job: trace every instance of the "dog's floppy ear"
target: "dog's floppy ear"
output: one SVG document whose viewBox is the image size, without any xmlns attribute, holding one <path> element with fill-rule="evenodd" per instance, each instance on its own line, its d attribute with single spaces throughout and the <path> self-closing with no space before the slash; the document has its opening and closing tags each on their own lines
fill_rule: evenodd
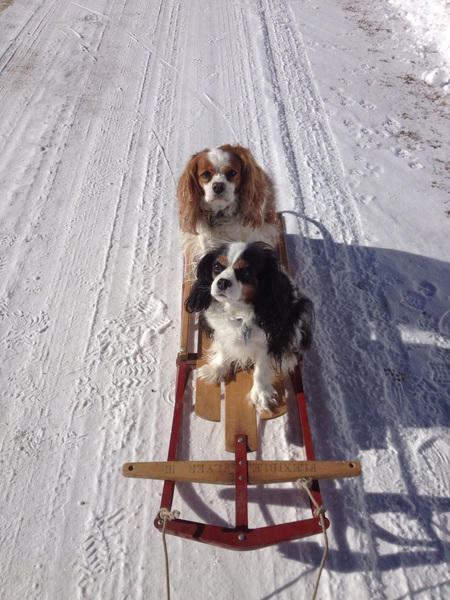
<svg viewBox="0 0 450 600">
<path fill-rule="evenodd" d="M 263 170 L 257 163 L 253 155 L 250 150 L 241 146 L 236 146 L 234 150 L 241 160 L 243 171 L 241 177 L 242 182 L 238 191 L 240 199 L 240 208 L 241 224 L 244 226 L 249 225 L 254 228 L 258 228 L 263 225 L 264 219 L 262 212 L 262 207 L 267 197 L 272 191 L 272 182 Z"/>
<path fill-rule="evenodd" d="M 196 271 L 197 278 L 192 287 L 188 297 L 185 303 L 185 310 L 190 313 L 195 312 L 199 312 L 207 310 L 212 300 L 211 291 L 211 285 L 213 280 L 212 273 L 212 266 L 216 256 L 216 253 L 212 252 L 205 255 L 198 264 Z"/>
<path fill-rule="evenodd" d="M 314 314 L 312 302 L 304 297 L 299 297 L 290 278 L 283 269 L 273 249 L 265 249 L 264 254 L 265 258 L 264 267 L 259 276 L 258 292 L 254 304 L 257 323 L 266 333 L 269 351 L 277 360 L 281 360 L 283 353 L 291 344 L 294 338 L 296 329 L 300 328 L 302 334 L 301 347 L 297 350 L 306 349 L 311 343 Z"/>
<path fill-rule="evenodd" d="M 296 312 L 302 336 L 301 343 L 301 350 L 306 350 L 310 347 L 312 340 L 315 316 L 314 311 L 314 306 L 311 300 L 303 296 L 296 301 Z"/>
<path fill-rule="evenodd" d="M 182 232 L 197 234 L 197 224 L 201 217 L 200 202 L 203 195 L 203 191 L 197 180 L 197 160 L 201 152 L 193 155 L 186 167 L 179 180 L 177 191 L 179 214 L 179 224 Z"/>
<path fill-rule="evenodd" d="M 276 323 L 281 324 L 286 318 L 294 299 L 293 294 L 292 285 L 289 278 L 283 270 L 274 252 L 266 251 L 266 257 L 263 270 L 260 274 L 259 279 L 258 292 L 255 301 L 255 311 L 264 323 Z"/>
</svg>

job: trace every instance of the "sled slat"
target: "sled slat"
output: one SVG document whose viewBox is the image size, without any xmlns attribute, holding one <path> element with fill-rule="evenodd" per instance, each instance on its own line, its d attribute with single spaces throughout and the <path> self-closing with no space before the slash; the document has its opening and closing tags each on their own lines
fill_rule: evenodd
<svg viewBox="0 0 450 600">
<path fill-rule="evenodd" d="M 183 282 L 182 297 L 182 305 L 181 309 L 182 313 L 181 324 L 180 349 L 178 356 L 178 360 L 188 360 L 189 352 L 189 336 L 195 317 L 196 316 L 187 312 L 184 307 L 187 299 L 191 290 L 192 284 L 194 279 L 191 273 L 190 257 L 188 254 L 185 258 L 185 270 Z"/>
<path fill-rule="evenodd" d="M 289 272 L 289 264 L 287 250 L 286 237 L 284 225 L 281 229 L 279 239 L 278 245 L 278 249 L 279 257 L 280 261 L 287 271 Z"/>
<path fill-rule="evenodd" d="M 235 436 L 239 434 L 246 434 L 248 438 L 247 443 L 249 451 L 254 451 L 258 448 L 256 411 L 247 399 L 247 395 L 251 388 L 253 383 L 252 374 L 246 372 L 238 371 L 233 379 L 225 384 L 225 448 L 227 452 L 235 452 Z"/>
<path fill-rule="evenodd" d="M 129 463 L 123 465 L 122 473 L 125 477 L 167 480 L 183 482 L 208 483 L 214 484 L 231 485 L 235 484 L 235 474 L 236 466 L 235 461 L 169 461 L 165 462 Z M 360 463 L 355 461 L 263 461 L 255 460 L 248 462 L 248 478 L 249 484 L 287 483 L 295 481 L 300 478 L 313 478 L 314 480 L 334 478 L 346 478 L 359 476 L 361 469 Z"/>
<path fill-rule="evenodd" d="M 212 421 L 220 421 L 221 413 L 221 384 L 208 384 L 197 376 L 196 383 L 196 390 L 195 413 L 199 417 Z M 205 364 L 206 360 L 206 354 L 211 344 L 212 340 L 207 337 L 203 330 L 199 330 L 199 335 L 197 361 L 197 373 L 199 368 Z"/>
<path fill-rule="evenodd" d="M 178 356 L 179 360 L 187 360 L 188 358 L 189 335 L 191 324 L 191 320 L 194 316 L 184 310 L 184 305 L 187 298 L 190 292 L 191 288 L 191 283 L 186 277 L 184 281 L 183 292 L 182 319 L 181 326 L 180 349 Z"/>
</svg>

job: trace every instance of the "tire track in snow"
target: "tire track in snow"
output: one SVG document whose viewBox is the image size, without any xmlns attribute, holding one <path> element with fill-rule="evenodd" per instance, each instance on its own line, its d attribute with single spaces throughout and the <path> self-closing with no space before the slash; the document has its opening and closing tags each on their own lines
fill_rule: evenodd
<svg viewBox="0 0 450 600">
<path fill-rule="evenodd" d="M 85 256 L 82 262 L 93 267 L 93 273 L 100 274 L 98 257 L 91 240 L 98 240 L 97 247 L 103 250 L 102 231 L 98 230 L 104 221 L 102 210 L 116 207 L 117 218 L 112 219 L 113 238 L 107 249 L 120 242 L 124 213 L 133 207 L 127 205 L 126 186 L 126 177 L 119 178 L 119 201 L 108 206 L 106 185 L 98 187 L 99 170 L 105 167 L 112 166 L 116 157 L 116 149 L 123 131 L 116 131 L 119 116 L 124 114 L 119 92 L 114 95 L 113 85 L 109 79 L 109 73 L 100 73 L 99 59 L 96 69 L 87 70 L 84 85 L 80 86 L 81 95 L 76 105 L 66 108 L 67 130 L 71 130 L 63 146 L 67 165 L 59 165 L 46 193 L 51 196 L 53 189 L 58 189 L 64 179 L 72 179 L 68 187 L 71 191 L 70 205 L 58 212 L 59 218 L 50 220 L 51 200 L 45 206 L 46 212 L 42 210 L 40 230 L 44 232 L 48 222 L 66 235 L 61 236 L 52 250 L 55 259 L 49 272 L 45 277 L 45 288 L 53 287 L 53 293 L 49 300 L 48 308 L 52 318 L 46 340 L 50 348 L 55 340 L 55 347 L 49 351 L 53 355 L 61 354 L 58 358 L 50 357 L 53 373 L 47 376 L 45 383 L 47 390 L 67 389 L 69 399 L 72 377 L 63 375 L 67 370 L 65 346 L 73 346 L 73 332 L 76 327 L 81 334 L 82 325 L 93 313 L 85 311 L 86 281 L 73 279 L 73 275 L 79 264 L 80 254 Z M 60 462 L 56 465 L 51 461 L 52 473 L 48 480 L 51 516 L 56 522 L 60 511 L 70 494 L 77 493 L 70 482 L 75 475 L 68 466 L 71 461 L 70 449 L 59 452 Z M 93 432 L 89 422 L 80 418 L 80 411 L 74 411 L 66 427 L 76 426 L 82 431 Z M 47 467 L 31 470 L 27 486 L 32 489 L 38 473 Z M 132 141 L 124 160 L 133 162 L 135 148 Z M 44 99 L 42 95 L 33 97 L 33 110 L 37 109 Z M 99 42 L 100 52 L 114 33 L 108 33 Z M 78 156 L 80 148 L 71 142 L 77 137 L 81 137 L 83 152 Z M 103 465 L 101 461 L 96 470 L 94 485 L 101 475 Z M 46 64 L 49 73 L 55 68 L 48 54 Z M 61 124 L 61 113 L 53 113 L 55 124 Z M 23 520 L 17 525 L 16 536 L 22 535 Z M 127 65 L 135 61 L 125 56 L 122 62 Z M 36 170 L 44 174 L 49 170 L 38 165 Z M 36 193 L 36 182 L 31 183 L 31 193 Z M 86 342 L 80 334 L 79 341 L 81 346 Z M 71 315 L 67 324 L 63 322 L 67 314 Z M 57 385 L 62 375 L 66 383 Z M 84 413 L 92 417 L 96 410 Z M 89 409 L 89 402 L 84 402 L 85 409 Z M 118 23 L 123 16 L 116 14 Z M 111 107 L 103 111 L 109 101 Z M 75 170 L 71 169 L 70 164 L 76 165 Z M 90 205 L 86 199 L 95 201 Z M 122 5 L 116 2 L 116 9 Z M 68 332 L 61 336 L 61 330 Z M 59 254 L 61 262 L 56 260 Z M 106 491 L 103 497 L 109 497 Z M 141 215 L 143 222 L 146 215 Z M 139 118 L 136 123 L 139 128 Z"/>
<path fill-rule="evenodd" d="M 269 0 L 259 0 L 257 4 L 269 79 L 269 87 L 272 91 L 276 120 L 277 137 L 281 143 L 284 166 L 288 173 L 290 185 L 296 202 L 295 208 L 312 217 L 320 210 L 322 215 L 329 213 L 329 223 L 324 223 L 336 237 L 335 241 L 359 243 L 360 233 L 356 207 L 344 178 L 342 166 L 334 139 L 329 127 L 320 95 L 317 90 L 309 63 L 300 34 L 293 24 L 294 20 L 285 2 L 273 2 Z M 286 208 L 293 209 L 292 204 Z"/>
<path fill-rule="evenodd" d="M 32 269 L 38 267 L 38 274 L 41 270 L 39 250 L 36 258 L 36 250 L 41 240 L 45 240 L 45 234 L 36 236 L 31 233 L 36 227 L 39 218 L 45 219 L 44 205 L 40 197 L 41 193 L 40 187 L 43 183 L 41 177 L 48 173 L 45 162 L 40 163 L 40 156 L 34 170 L 27 196 L 31 199 L 30 203 L 23 202 L 26 209 L 22 214 L 18 211 L 19 219 L 17 223 L 6 223 L 20 233 L 20 238 L 15 235 L 15 242 L 12 247 L 15 254 L 11 256 L 12 260 L 8 270 L 8 278 L 3 279 L 7 292 L 8 302 L 13 310 L 16 295 L 20 297 L 19 288 L 21 279 L 26 279 L 28 274 L 34 280 Z M 52 310 L 49 326 L 40 341 L 48 350 L 42 351 L 32 343 L 28 352 L 22 352 L 21 360 L 27 373 L 31 373 L 39 388 L 34 388 L 33 394 L 38 396 L 38 402 L 30 397 L 29 411 L 24 420 L 29 428 L 35 420 L 30 413 L 40 413 L 40 417 L 46 422 L 50 411 L 47 402 L 43 403 L 43 398 L 50 395 L 50 391 L 58 388 L 54 385 L 57 375 L 60 370 L 63 353 L 53 366 L 56 370 L 51 374 L 46 374 L 46 360 L 45 356 L 49 351 L 49 343 L 55 326 Z M 26 493 L 21 494 L 18 490 L 17 510 L 21 510 L 20 505 L 25 502 L 33 492 L 36 480 L 42 487 L 42 480 L 49 486 L 49 496 L 56 497 L 59 486 L 57 482 L 52 489 L 52 483 L 56 480 L 50 475 L 59 473 L 58 469 L 46 472 L 54 467 L 53 457 L 48 460 L 35 462 L 32 468 L 25 469 L 28 476 L 23 478 L 22 482 Z M 23 131 L 27 130 L 27 121 L 31 120 L 32 113 L 37 109 L 44 98 L 43 94 L 36 94 L 25 99 L 25 105 L 17 107 L 13 102 L 2 105 L 12 115 L 19 115 L 23 126 L 18 128 L 8 137 L 8 149 L 12 149 L 22 142 Z M 46 3 L 47 11 L 39 12 L 37 19 L 36 39 L 25 37 L 26 41 L 33 39 L 33 50 L 25 44 L 25 50 L 21 47 L 21 52 L 13 54 L 8 64 L 12 66 L 15 60 L 19 60 L 18 68 L 21 68 L 20 60 L 27 62 L 26 57 L 26 52 L 38 52 L 38 46 L 43 43 L 46 48 L 48 41 L 44 34 L 46 27 L 45 18 L 55 18 L 61 3 Z M 15 524 L 14 535 L 16 540 L 23 535 L 23 527 L 27 527 L 27 516 Z M 58 261 L 56 259 L 42 278 L 47 289 L 47 280 L 51 281 Z M 21 304 L 25 312 L 33 303 L 33 299 L 28 300 L 26 293 L 21 300 Z M 40 443 L 37 447 L 38 453 L 35 457 L 40 457 L 45 454 L 47 447 Z M 24 185 L 24 179 L 18 176 L 16 181 L 12 180 L 11 189 L 14 190 L 14 185 Z M 50 68 L 48 64 L 52 59 L 51 55 L 43 53 L 47 59 L 43 62 L 48 68 L 43 71 L 47 73 Z M 17 392 L 15 403 L 24 398 L 24 389 Z M 61 113 L 56 110 L 52 116 L 57 122 L 61 117 Z M 30 208 L 35 204 L 37 209 L 30 220 Z M 58 310 L 62 310 L 61 301 L 62 295 L 57 298 Z M 67 476 L 58 474 L 56 479 L 62 482 Z M 11 350 L 6 346 L 9 361 L 13 355 Z M 52 250 L 57 254 L 59 247 L 56 243 Z M 14 118 L 5 118 L 6 123 L 14 122 Z M 8 78 L 4 78 L 1 84 L 8 83 Z M 22 31 L 25 36 L 29 33 L 26 28 Z M 28 245 L 24 243 L 23 237 L 27 238 Z M 23 243 L 21 247 L 17 246 L 19 241 Z M 45 304 L 45 312 L 50 308 Z M 52 225 L 57 227 L 57 223 L 53 221 Z M 37 34 L 44 37 L 39 40 Z M 17 269 L 13 268 L 13 264 L 17 264 Z M 19 281 L 19 286 L 15 285 L 15 281 Z M 41 370 L 37 374 L 35 367 Z M 31 544 L 30 549 L 37 546 Z M 27 226 L 30 221 L 32 227 Z M 20 378 L 17 383 L 20 387 Z M 38 199 L 37 205 L 34 198 Z M 14 290 L 13 294 L 8 290 Z"/>
<path fill-rule="evenodd" d="M 173 182 L 163 145 L 153 133 L 150 123 L 142 115 L 150 114 L 158 122 L 155 115 L 168 96 L 167 83 L 168 72 L 164 62 L 171 63 L 172 59 L 169 49 L 176 48 L 176 43 L 169 46 L 170 38 L 177 26 L 178 4 L 170 5 L 166 5 L 158 14 L 161 26 L 155 25 L 158 35 L 154 41 L 155 52 L 149 52 L 138 95 L 139 101 L 135 108 L 137 119 L 127 152 L 127 161 L 130 167 L 120 186 L 121 206 L 117 205 L 116 214 L 110 230 L 102 279 L 106 283 L 98 298 L 87 347 L 88 352 L 92 352 L 98 326 L 104 321 L 106 314 L 119 312 L 116 322 L 105 322 L 105 335 L 113 341 L 118 328 L 124 328 L 126 348 L 112 344 L 111 364 L 115 365 L 105 403 L 111 407 L 112 413 L 105 426 L 109 433 L 101 440 L 103 447 L 98 450 L 99 459 L 92 476 L 105 491 L 104 497 L 108 499 L 107 488 L 109 479 L 116 476 L 110 465 L 110 450 L 113 439 L 123 449 L 138 446 L 144 437 L 151 444 L 155 434 L 155 427 L 148 427 L 147 411 L 149 385 L 157 388 L 159 375 L 155 371 L 156 362 L 161 352 L 161 334 L 170 323 L 162 310 L 160 322 L 156 323 L 161 303 L 156 298 L 156 304 L 149 303 L 149 290 L 159 289 L 155 282 L 161 260 L 167 260 L 166 236 L 167 220 L 164 216 L 167 206 L 160 198 L 162 189 L 167 185 L 167 176 Z M 88 580 L 83 576 L 81 589 L 94 589 L 98 583 L 94 577 Z M 126 488 L 125 497 L 131 499 L 136 493 L 130 488 Z M 161 69 L 155 69 L 155 62 L 160 62 L 162 54 L 166 55 Z M 107 509 L 107 505 L 96 507 L 100 514 Z M 121 304 L 127 307 L 122 317 L 119 310 Z M 123 247 L 130 247 L 131 253 L 124 252 Z M 104 480 L 105 470 L 112 474 Z M 142 431 L 143 423 L 147 423 L 146 432 Z M 137 302 L 145 308 L 140 309 Z"/>
<path fill-rule="evenodd" d="M 291 227 L 303 234 L 295 240 L 298 272 L 304 288 L 312 294 L 318 310 L 315 353 L 306 364 L 306 382 L 311 402 L 330 414 L 330 430 L 334 433 L 327 441 L 318 436 L 318 448 L 322 447 L 334 456 L 343 449 L 357 457 L 362 436 L 371 448 L 370 438 L 376 438 L 386 425 L 391 429 L 392 445 L 400 449 L 398 458 L 403 476 L 398 488 L 406 486 L 408 495 L 418 498 L 420 494 L 410 470 L 404 445 L 396 432 L 398 423 L 405 422 L 403 407 L 408 403 L 407 390 L 400 373 L 387 367 L 393 363 L 407 366 L 410 361 L 406 351 L 389 316 L 388 298 L 394 288 L 405 284 L 378 272 L 376 250 L 358 248 L 361 238 L 355 202 L 344 178 L 339 157 L 301 40 L 284 2 L 260 1 L 258 8 L 277 116 L 276 125 L 281 133 L 281 145 L 299 215 Z M 369 550 L 360 557 L 371 574 L 367 582 L 369 597 L 383 593 L 384 586 L 379 570 L 379 549 L 375 545 L 376 529 L 361 481 L 345 486 L 347 502 L 366 509 L 367 520 L 359 518 L 357 526 Z M 425 289 L 418 293 L 405 291 L 405 297 L 423 308 L 425 296 L 436 287 L 425 279 Z M 419 518 L 420 526 L 439 548 L 439 540 L 426 518 Z M 368 402 L 360 402 L 360 395 L 373 397 L 371 418 L 363 411 Z M 319 420 L 313 410 L 312 423 L 318 431 L 325 431 L 323 417 Z M 341 352 L 342 342 L 346 345 L 345 361 Z M 313 370 L 313 362 L 321 366 Z M 363 380 L 367 387 L 361 389 Z"/>
<path fill-rule="evenodd" d="M 260 0 L 258 13 L 261 21 L 264 49 L 270 76 L 270 86 L 273 91 L 278 130 L 282 148 L 282 155 L 288 172 L 292 197 L 291 204 L 284 207 L 291 211 L 297 211 L 300 217 L 297 221 L 302 237 L 297 241 L 305 247 L 301 254 L 299 271 L 308 285 L 321 278 L 334 279 L 334 271 L 351 267 L 351 257 L 337 257 L 333 247 L 338 242 L 350 241 L 354 243 L 358 242 L 357 212 L 344 180 L 342 168 L 332 135 L 328 128 L 320 97 L 315 87 L 308 60 L 304 51 L 302 41 L 292 23 L 292 17 L 288 15 L 286 4 L 277 2 L 276 7 L 272 2 Z M 314 271 L 312 275 L 306 272 L 314 255 L 308 235 L 317 225 L 313 217 L 320 215 L 320 227 L 324 230 L 323 220 L 327 219 L 331 224 L 323 240 L 327 261 L 321 260 L 321 273 Z M 329 296 L 327 300 L 333 307 L 339 302 L 335 285 L 324 286 L 323 282 L 318 284 L 319 289 L 326 289 Z M 323 268 L 330 269 L 326 274 Z"/>
<path fill-rule="evenodd" d="M 42 33 L 49 28 L 49 24 L 56 16 L 61 18 L 61 7 L 65 8 L 65 4 L 64 0 L 50 2 L 41 2 L 40 6 L 31 14 L 24 24 L 20 34 L 13 40 L 0 59 L 0 74 L 5 77 L 6 81 L 10 81 L 11 75 L 7 72 L 2 72 L 11 66 L 11 72 L 14 68 L 14 61 L 21 69 L 34 55 L 34 47 L 42 47 Z M 47 39 L 48 35 L 44 35 L 44 39 Z M 24 12 L 22 17 L 26 18 Z M 0 106 L 4 106 L 1 102 Z"/>
<path fill-rule="evenodd" d="M 61 3 L 46 2 L 47 10 L 38 10 L 32 19 L 33 27 L 24 28 L 22 35 L 15 39 L 20 51 L 14 52 L 7 62 L 9 67 L 0 87 L 7 96 L 2 104 L 3 113 L 1 137 L 8 141 L 2 157 L 8 167 L 4 172 L 7 183 L 4 187 L 5 193 L 13 199 L 12 218 L 17 218 L 19 204 L 23 206 L 21 220 L 13 226 L 21 234 L 19 241 L 33 239 L 48 199 L 64 170 L 61 159 L 70 140 L 70 132 L 83 101 L 77 99 L 72 107 L 70 91 L 73 86 L 89 87 L 92 71 L 83 59 L 71 63 L 69 68 L 65 59 L 69 49 L 55 32 L 55 23 L 62 19 Z M 25 71 L 30 87 L 21 95 L 22 105 L 9 101 L 9 96 L 21 81 L 18 72 Z M 93 27 L 88 26 L 93 48 L 101 42 L 102 32 L 101 24 L 96 22 Z M 74 194 L 79 177 L 70 177 L 66 187 Z M 17 139 L 26 140 L 21 151 L 22 160 L 17 165 Z M 36 125 L 35 114 L 48 106 L 43 122 Z M 26 257 L 14 256 L 17 265 L 26 264 Z M 62 219 L 67 219 L 70 211 L 60 212 Z M 9 76 L 14 77 L 14 87 L 9 86 Z M 23 42 L 33 38 L 33 46 Z M 29 245 L 24 248 L 29 253 L 33 246 Z M 83 164 L 74 160 L 79 167 Z M 35 75 L 36 68 L 39 74 Z"/>
<path fill-rule="evenodd" d="M 261 0 L 257 3 L 267 73 L 276 119 L 269 123 L 282 151 L 277 163 L 287 175 L 292 198 L 290 206 L 283 197 L 283 208 L 298 213 L 298 218 L 287 217 L 291 231 L 301 233 L 296 239 L 297 265 L 301 287 L 314 297 L 319 308 L 316 338 L 320 351 L 321 374 L 327 387 L 327 403 L 333 407 L 332 414 L 340 417 L 340 422 L 334 424 L 343 440 L 341 444 L 351 456 L 358 456 L 359 448 L 355 446 L 350 419 L 351 409 L 341 391 L 343 377 L 338 358 L 340 350 L 332 344 L 331 333 L 336 330 L 335 314 L 358 311 L 365 315 L 364 306 L 356 300 L 349 307 L 348 298 L 340 295 L 342 272 L 364 271 L 367 266 L 355 263 L 355 255 L 346 249 L 346 245 L 359 243 L 361 238 L 356 206 L 346 183 L 336 145 L 329 127 L 321 99 L 315 85 L 310 66 L 303 44 L 285 2 Z M 363 506 L 366 500 L 360 486 L 354 485 L 348 492 L 354 506 Z M 371 564 L 369 570 L 376 574 L 376 550 L 373 545 L 364 559 Z M 316 250 L 317 244 L 311 233 L 317 231 L 317 225 L 326 234 L 321 236 L 322 248 L 319 257 Z M 311 385 L 309 380 L 319 376 L 318 370 L 313 371 L 307 360 L 305 371 L 307 389 Z M 370 594 L 383 590 L 383 581 L 375 576 L 369 586 Z M 361 521 L 361 531 L 366 543 L 371 544 L 370 527 Z M 337 243 L 343 252 L 336 253 Z M 345 340 L 346 330 L 340 332 Z"/>
</svg>

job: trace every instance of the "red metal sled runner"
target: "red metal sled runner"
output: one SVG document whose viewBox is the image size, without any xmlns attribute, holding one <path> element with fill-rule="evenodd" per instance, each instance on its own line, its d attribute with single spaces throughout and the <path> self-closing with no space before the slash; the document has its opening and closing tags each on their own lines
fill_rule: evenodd
<svg viewBox="0 0 450 600">
<path fill-rule="evenodd" d="M 316 506 L 323 506 L 318 480 L 328 478 L 356 477 L 362 471 L 357 461 L 315 461 L 305 396 L 303 388 L 300 361 L 290 379 L 298 408 L 299 427 L 303 441 L 306 461 L 264 461 L 248 460 L 248 453 L 256 450 L 258 442 L 257 437 L 256 413 L 245 398 L 251 384 L 251 374 L 241 372 L 224 386 L 225 404 L 225 429 L 226 449 L 234 454 L 234 460 L 180 461 L 177 457 L 182 421 L 183 401 L 189 376 L 202 362 L 207 341 L 200 331 L 196 352 L 189 352 L 189 343 L 195 323 L 192 316 L 184 312 L 182 319 L 181 349 L 178 355 L 175 403 L 167 462 L 128 463 L 123 466 L 122 472 L 125 477 L 157 479 L 164 480 L 161 507 L 171 512 L 176 482 L 183 481 L 209 483 L 219 485 L 235 485 L 235 523 L 231 528 L 176 518 L 165 522 L 157 516 L 155 526 L 161 531 L 164 525 L 165 533 L 233 550 L 252 550 L 313 535 L 323 531 L 321 520 L 315 513 Z M 303 478 L 312 479 L 311 494 L 311 517 L 291 522 L 255 528 L 250 528 L 248 520 L 248 485 L 255 485 L 296 481 Z M 197 381 L 196 415 L 218 422 L 220 418 L 221 390 L 219 386 L 207 385 Z M 280 256 L 287 267 L 286 249 L 283 232 L 280 238 Z M 286 405 L 282 403 L 276 415 L 263 415 L 269 419 L 286 413 Z M 189 277 L 185 277 L 183 289 L 183 301 L 189 292 Z M 280 380 L 280 398 L 284 394 Z M 329 520 L 325 519 L 325 526 L 329 527 Z"/>
</svg>

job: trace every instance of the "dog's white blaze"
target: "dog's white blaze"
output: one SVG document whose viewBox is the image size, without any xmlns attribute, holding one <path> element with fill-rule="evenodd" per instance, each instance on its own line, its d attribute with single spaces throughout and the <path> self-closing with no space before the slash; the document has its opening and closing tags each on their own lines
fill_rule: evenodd
<svg viewBox="0 0 450 600">
<path fill-rule="evenodd" d="M 230 266 L 233 266 L 237 261 L 246 248 L 247 244 L 243 242 L 237 242 L 230 244 L 228 256 L 227 256 Z"/>
<path fill-rule="evenodd" d="M 222 173 L 222 169 L 230 163 L 230 154 L 218 148 L 208 151 L 208 157 L 216 172 L 214 178 L 218 177 L 226 178 Z"/>
<path fill-rule="evenodd" d="M 235 184 L 227 180 L 226 175 L 221 171 L 224 167 L 230 164 L 230 154 L 217 148 L 209 151 L 207 154 L 208 158 L 214 169 L 215 173 L 209 182 L 204 186 L 205 194 L 205 200 L 206 204 L 214 202 L 214 211 L 220 211 L 226 209 L 236 202 L 235 193 Z M 214 183 L 221 183 L 225 184 L 225 191 L 219 196 L 216 195 L 213 189 Z"/>
<path fill-rule="evenodd" d="M 223 303 L 226 297 L 226 302 L 239 302 L 241 299 L 242 284 L 238 282 L 235 275 L 233 266 L 240 257 L 246 248 L 247 244 L 243 242 L 236 242 L 231 244 L 227 255 L 228 263 L 228 267 L 217 276 L 212 285 L 211 290 L 212 296 Z M 221 279 L 227 279 L 231 284 L 224 292 L 219 289 L 217 283 Z"/>
</svg>

